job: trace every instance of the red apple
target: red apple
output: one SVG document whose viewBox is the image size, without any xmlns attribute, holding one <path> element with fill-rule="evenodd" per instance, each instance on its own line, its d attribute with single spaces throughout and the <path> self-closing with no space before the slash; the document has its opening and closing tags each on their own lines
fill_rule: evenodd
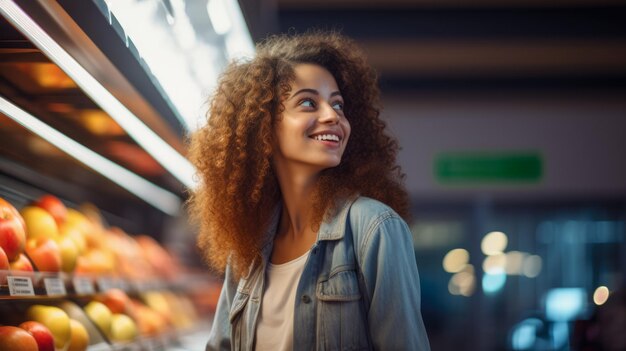
<svg viewBox="0 0 626 351">
<path fill-rule="evenodd" d="M 47 327 L 40 323 L 35 321 L 27 321 L 19 325 L 19 327 L 25 330 L 32 335 L 37 343 L 38 347 L 38 351 L 55 351 L 54 338 L 51 332 Z"/>
<path fill-rule="evenodd" d="M 12 326 L 0 326 L 0 350 L 9 350 L 32 351 L 38 351 L 38 346 L 36 341 L 34 337 L 26 331 L 20 328 Z"/>
<path fill-rule="evenodd" d="M 178 264 L 172 256 L 153 238 L 146 235 L 139 235 L 134 238 L 141 248 L 145 258 L 158 274 L 166 278 L 173 279 L 178 275 L 180 268 Z"/>
<path fill-rule="evenodd" d="M 130 299 L 126 293 L 122 290 L 118 289 L 109 289 L 100 297 L 97 299 L 108 307 L 112 313 L 125 313 L 127 308 L 131 303 Z"/>
<path fill-rule="evenodd" d="M 34 205 L 42 208 L 48 211 L 52 216 L 57 224 L 57 225 L 61 225 L 65 222 L 67 215 L 67 209 L 65 205 L 56 197 L 52 195 L 48 194 L 40 197 L 34 204 Z"/>
<path fill-rule="evenodd" d="M 4 250 L 0 246 L 0 270 L 8 270 L 10 266 L 8 258 Z"/>
<path fill-rule="evenodd" d="M 0 246 L 5 252 L 10 262 L 16 260 L 23 251 L 25 246 L 26 236 L 24 220 L 16 209 L 9 203 L 0 197 Z"/>
<path fill-rule="evenodd" d="M 15 271 L 20 271 L 33 272 L 34 270 L 33 266 L 29 259 L 23 254 L 20 254 L 20 255 L 17 260 L 14 261 L 10 263 L 10 270 Z"/>
<path fill-rule="evenodd" d="M 0 285 L 2 285 L 6 284 L 6 280 L 7 272 L 10 268 L 10 264 L 6 255 L 3 249 L 0 246 Z"/>
<path fill-rule="evenodd" d="M 54 240 L 47 238 L 37 238 L 39 239 L 28 240 L 26 247 L 26 252 L 33 262 L 38 271 L 53 272 L 60 272 L 62 265 L 60 248 Z"/>
</svg>

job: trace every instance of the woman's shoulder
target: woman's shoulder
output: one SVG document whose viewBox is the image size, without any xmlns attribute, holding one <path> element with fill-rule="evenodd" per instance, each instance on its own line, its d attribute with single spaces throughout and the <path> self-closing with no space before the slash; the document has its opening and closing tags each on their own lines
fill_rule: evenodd
<svg viewBox="0 0 626 351">
<path fill-rule="evenodd" d="M 363 196 L 359 196 L 351 205 L 349 217 L 351 225 L 357 229 L 364 230 L 371 229 L 385 221 L 391 219 L 398 219 L 402 221 L 402 218 L 388 205 L 375 199 Z"/>
<path fill-rule="evenodd" d="M 379 201 L 375 199 L 364 196 L 359 196 L 353 203 L 350 211 L 352 215 L 364 215 L 368 217 L 385 216 L 390 216 L 399 217 L 399 215 L 389 206 L 384 203 Z"/>
<path fill-rule="evenodd" d="M 356 199 L 351 206 L 349 218 L 350 228 L 355 245 L 358 247 L 359 257 L 363 257 L 363 252 L 373 245 L 379 245 L 382 237 L 385 240 L 391 240 L 395 243 L 393 246 L 410 237 L 410 231 L 406 222 L 388 205 L 375 199 L 361 196 Z"/>
</svg>

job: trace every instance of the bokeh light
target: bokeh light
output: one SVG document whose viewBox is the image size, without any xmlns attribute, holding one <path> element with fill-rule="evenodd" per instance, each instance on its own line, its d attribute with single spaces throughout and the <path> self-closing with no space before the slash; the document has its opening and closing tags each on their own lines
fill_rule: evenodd
<svg viewBox="0 0 626 351">
<path fill-rule="evenodd" d="M 493 255 L 498 254 L 503 252 L 506 247 L 508 243 L 508 239 L 505 233 L 497 231 L 493 231 L 485 235 L 481 243 L 481 248 L 482 252 L 486 255 Z"/>
<path fill-rule="evenodd" d="M 450 251 L 446 254 L 443 260 L 443 267 L 446 272 L 452 273 L 456 273 L 461 271 L 466 266 L 469 261 L 469 253 L 466 249 L 458 248 Z"/>
<path fill-rule="evenodd" d="M 483 269 L 485 273 L 496 273 L 504 271 L 507 264 L 507 258 L 505 254 L 498 254 L 496 255 L 488 256 L 484 258 L 483 265 Z"/>
<path fill-rule="evenodd" d="M 522 252 L 516 251 L 511 251 L 506 254 L 506 273 L 509 275 L 522 275 L 524 261 L 527 254 Z"/>
<path fill-rule="evenodd" d="M 494 294 L 501 290 L 504 286 L 506 281 L 506 275 L 504 270 L 501 270 L 483 275 L 482 284 L 482 288 L 485 294 Z"/>
<path fill-rule="evenodd" d="M 540 320 L 536 318 L 527 318 L 515 326 L 511 335 L 511 345 L 514 350 L 527 350 L 532 349 L 535 344 L 537 337 L 537 331 L 543 327 L 544 323 Z"/>
<path fill-rule="evenodd" d="M 466 265 L 463 270 L 459 272 L 454 274 L 451 278 L 448 285 L 448 289 L 450 293 L 454 295 L 471 296 L 475 289 L 476 281 L 474 269 L 473 265 Z"/>
<path fill-rule="evenodd" d="M 545 301 L 546 319 L 557 322 L 568 322 L 576 318 L 584 311 L 587 304 L 587 298 L 586 291 L 582 288 L 555 288 L 549 290 L 546 294 Z"/>
<path fill-rule="evenodd" d="M 522 271 L 525 276 L 530 278 L 534 278 L 538 276 L 541 271 L 542 267 L 542 260 L 540 256 L 536 255 L 525 256 Z"/>
<path fill-rule="evenodd" d="M 609 295 L 609 289 L 605 286 L 599 286 L 595 291 L 593 295 L 593 300 L 596 305 L 601 305 L 605 303 L 608 299 Z"/>
</svg>

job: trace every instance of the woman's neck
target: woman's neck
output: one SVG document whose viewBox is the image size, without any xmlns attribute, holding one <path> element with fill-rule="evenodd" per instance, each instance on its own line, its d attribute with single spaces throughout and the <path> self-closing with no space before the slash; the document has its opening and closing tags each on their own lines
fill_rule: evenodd
<svg viewBox="0 0 626 351">
<path fill-rule="evenodd" d="M 282 195 L 283 205 L 283 212 L 278 231 L 278 235 L 288 235 L 292 236 L 296 239 L 311 230 L 311 224 L 312 204 L 311 199 L 318 178 L 318 174 L 314 172 L 307 172 L 303 170 L 298 171 L 282 169 L 277 171 L 278 180 Z"/>
</svg>

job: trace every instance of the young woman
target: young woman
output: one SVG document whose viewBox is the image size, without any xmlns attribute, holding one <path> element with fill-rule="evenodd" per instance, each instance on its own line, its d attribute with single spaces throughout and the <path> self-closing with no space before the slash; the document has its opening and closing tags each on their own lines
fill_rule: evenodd
<svg viewBox="0 0 626 351">
<path fill-rule="evenodd" d="M 272 37 L 258 46 L 256 56 L 251 60 L 231 64 L 221 78 L 209 109 L 207 125 L 191 136 L 190 157 L 197 168 L 201 184 L 190 200 L 191 212 L 200 224 L 199 245 L 210 264 L 226 276 L 206 350 L 430 350 L 420 311 L 420 286 L 410 231 L 402 217 L 408 216 L 408 197 L 401 182 L 403 175 L 395 162 L 398 146 L 385 132 L 385 124 L 379 118 L 379 94 L 375 72 L 367 65 L 364 55 L 352 41 L 336 33 L 314 33 L 305 35 Z"/>
</svg>

